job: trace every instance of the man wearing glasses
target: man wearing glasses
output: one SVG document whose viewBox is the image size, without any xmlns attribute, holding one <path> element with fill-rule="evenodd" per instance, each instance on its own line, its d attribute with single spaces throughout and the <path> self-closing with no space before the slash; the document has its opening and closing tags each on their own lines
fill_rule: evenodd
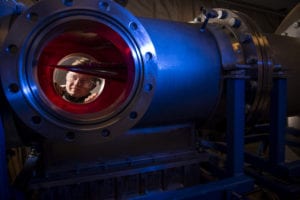
<svg viewBox="0 0 300 200">
<path fill-rule="evenodd" d="M 64 89 L 62 92 L 62 97 L 67 100 L 74 103 L 88 103 L 92 101 L 96 98 L 97 94 L 95 93 L 91 93 L 91 92 L 96 86 L 97 80 L 98 79 L 90 75 L 82 74 L 70 71 L 66 73 L 66 84 Z"/>
</svg>

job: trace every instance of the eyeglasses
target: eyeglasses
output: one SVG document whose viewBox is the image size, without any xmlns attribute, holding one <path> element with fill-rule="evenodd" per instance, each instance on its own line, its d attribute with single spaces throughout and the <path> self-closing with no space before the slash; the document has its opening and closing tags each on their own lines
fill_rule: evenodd
<svg viewBox="0 0 300 200">
<path fill-rule="evenodd" d="M 80 78 L 76 75 L 70 75 L 66 77 L 66 80 L 70 82 L 75 82 L 76 80 L 78 85 L 79 84 L 83 87 L 88 88 L 92 87 L 95 83 L 93 80 L 86 78 Z"/>
</svg>

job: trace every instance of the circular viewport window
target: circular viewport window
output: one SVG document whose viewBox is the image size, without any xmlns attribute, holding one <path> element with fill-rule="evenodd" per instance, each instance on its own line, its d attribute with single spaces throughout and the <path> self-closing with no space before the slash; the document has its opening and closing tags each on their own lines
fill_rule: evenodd
<svg viewBox="0 0 300 200">
<path fill-rule="evenodd" d="M 38 58 L 37 67 L 37 76 L 41 91 L 47 102 L 53 104 L 52 108 L 56 107 L 65 112 L 76 114 L 89 114 L 102 112 L 101 116 L 105 116 L 120 111 L 129 102 L 134 90 L 134 84 L 136 80 L 136 71 L 131 49 L 127 42 L 124 40 L 123 35 L 104 24 L 98 22 L 87 20 L 75 20 L 61 25 L 54 30 L 61 30 L 48 33 L 44 43 L 41 47 Z"/>
<path fill-rule="evenodd" d="M 105 79 L 92 75 L 92 72 L 88 73 L 89 72 L 81 72 L 84 70 L 78 70 L 87 65 L 91 63 L 98 63 L 95 59 L 87 55 L 81 54 L 73 54 L 65 57 L 62 60 L 58 62 L 58 66 L 65 67 L 63 70 L 58 68 L 54 70 L 53 77 L 53 85 L 57 94 L 63 98 L 63 99 L 72 103 L 76 103 L 83 104 L 89 103 L 97 99 L 101 94 L 104 88 L 105 84 Z M 69 67 L 71 70 L 68 70 Z"/>
</svg>

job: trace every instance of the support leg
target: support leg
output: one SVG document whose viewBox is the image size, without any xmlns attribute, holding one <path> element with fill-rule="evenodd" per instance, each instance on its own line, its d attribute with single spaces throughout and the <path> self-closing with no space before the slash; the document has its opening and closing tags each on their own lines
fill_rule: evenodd
<svg viewBox="0 0 300 200">
<path fill-rule="evenodd" d="M 227 171 L 229 176 L 236 176 L 240 175 L 244 173 L 243 169 L 244 161 L 244 138 L 245 116 L 245 80 L 242 78 L 228 78 L 226 83 L 227 87 L 226 107 L 227 125 L 227 131 L 226 135 L 227 141 Z"/>
<path fill-rule="evenodd" d="M 270 127 L 271 125 L 270 136 L 270 143 L 269 156 L 270 164 L 275 165 L 277 165 L 284 164 L 285 160 L 285 143 L 286 121 L 286 98 L 287 100 L 286 93 L 287 82 L 286 78 L 275 78 L 273 82 L 273 87 L 271 97 L 271 105 L 270 110 L 271 118 Z"/>
</svg>

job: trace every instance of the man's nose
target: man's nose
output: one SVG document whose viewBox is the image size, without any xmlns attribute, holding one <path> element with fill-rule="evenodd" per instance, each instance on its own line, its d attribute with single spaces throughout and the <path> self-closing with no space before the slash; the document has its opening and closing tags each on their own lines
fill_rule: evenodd
<svg viewBox="0 0 300 200">
<path fill-rule="evenodd" d="M 81 84 L 81 80 L 80 79 L 76 79 L 75 81 L 74 79 L 74 85 L 76 85 L 80 86 Z"/>
</svg>

